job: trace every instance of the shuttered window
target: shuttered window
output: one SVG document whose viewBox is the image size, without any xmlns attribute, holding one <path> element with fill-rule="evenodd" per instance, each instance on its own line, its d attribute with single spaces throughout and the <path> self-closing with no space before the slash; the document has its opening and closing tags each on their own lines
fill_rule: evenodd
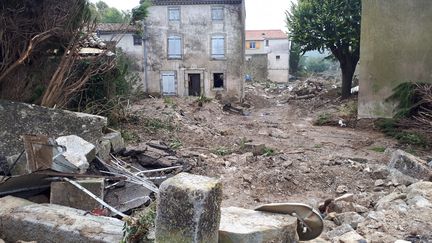
<svg viewBox="0 0 432 243">
<path fill-rule="evenodd" d="M 211 11 L 212 13 L 212 20 L 214 20 L 219 21 L 224 19 L 224 11 L 223 7 L 212 7 Z"/>
<path fill-rule="evenodd" d="M 225 58 L 225 37 L 222 35 L 213 35 L 211 41 L 211 54 L 212 58 L 217 59 L 221 59 Z"/>
<path fill-rule="evenodd" d="M 178 7 L 168 7 L 168 13 L 169 21 L 179 21 L 180 19 L 180 8 Z"/>
<path fill-rule="evenodd" d="M 171 59 L 181 59 L 182 57 L 182 44 L 181 37 L 179 36 L 169 36 L 168 39 L 168 58 Z"/>
<path fill-rule="evenodd" d="M 165 95 L 176 95 L 176 81 L 175 72 L 167 72 L 169 71 L 161 73 L 162 83 L 162 93 Z"/>
</svg>

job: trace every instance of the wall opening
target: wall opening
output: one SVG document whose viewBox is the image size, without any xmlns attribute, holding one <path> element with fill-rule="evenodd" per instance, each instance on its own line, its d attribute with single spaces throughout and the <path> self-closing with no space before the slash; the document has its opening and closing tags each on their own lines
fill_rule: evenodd
<svg viewBox="0 0 432 243">
<path fill-rule="evenodd" d="M 280 55 L 277 55 L 276 58 L 276 60 L 280 60 Z"/>
<path fill-rule="evenodd" d="M 216 88 L 224 88 L 224 74 L 222 73 L 213 73 L 213 87 Z"/>
</svg>

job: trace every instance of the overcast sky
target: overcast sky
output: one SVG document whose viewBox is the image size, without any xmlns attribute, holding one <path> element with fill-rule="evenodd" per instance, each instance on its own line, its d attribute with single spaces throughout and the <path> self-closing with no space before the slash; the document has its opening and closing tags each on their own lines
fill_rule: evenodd
<svg viewBox="0 0 432 243">
<path fill-rule="evenodd" d="M 280 29 L 286 32 L 285 21 L 285 10 L 289 9 L 291 4 L 291 0 L 246 0 L 246 9 L 247 13 L 246 24 L 246 29 Z M 115 7 L 119 9 L 125 10 L 129 10 L 138 5 L 139 0 L 103 0 L 110 6 Z M 91 0 L 91 2 L 96 2 L 99 0 Z"/>
</svg>

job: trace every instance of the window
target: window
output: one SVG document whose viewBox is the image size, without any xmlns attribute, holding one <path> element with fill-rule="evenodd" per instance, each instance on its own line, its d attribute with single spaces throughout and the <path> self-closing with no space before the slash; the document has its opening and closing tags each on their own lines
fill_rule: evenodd
<svg viewBox="0 0 432 243">
<path fill-rule="evenodd" d="M 224 88 L 224 74 L 222 73 L 213 73 L 213 87 L 216 88 Z"/>
<path fill-rule="evenodd" d="M 224 36 L 222 35 L 213 35 L 211 39 L 211 57 L 214 59 L 221 59 L 225 58 L 225 49 Z"/>
<path fill-rule="evenodd" d="M 219 21 L 224 19 L 224 8 L 222 7 L 212 7 L 211 12 L 212 16 L 212 20 L 214 20 Z"/>
<path fill-rule="evenodd" d="M 162 91 L 163 95 L 176 95 L 176 88 L 177 90 L 176 83 L 176 76 L 174 71 L 166 71 L 161 73 L 162 85 Z"/>
<path fill-rule="evenodd" d="M 269 45 L 269 40 L 266 40 L 265 43 L 266 47 L 270 46 Z"/>
<path fill-rule="evenodd" d="M 256 47 L 256 42 L 254 41 L 250 41 L 249 44 L 249 49 L 255 49 Z"/>
<path fill-rule="evenodd" d="M 134 45 L 142 45 L 142 37 L 138 35 L 133 35 L 133 41 Z"/>
<path fill-rule="evenodd" d="M 180 21 L 180 8 L 178 7 L 168 7 L 168 15 L 169 21 Z"/>
<path fill-rule="evenodd" d="M 182 43 L 181 38 L 182 37 L 173 35 L 168 37 L 168 59 L 181 59 L 182 57 Z"/>
<path fill-rule="evenodd" d="M 280 60 L 280 55 L 277 55 L 276 58 L 276 60 Z"/>
</svg>

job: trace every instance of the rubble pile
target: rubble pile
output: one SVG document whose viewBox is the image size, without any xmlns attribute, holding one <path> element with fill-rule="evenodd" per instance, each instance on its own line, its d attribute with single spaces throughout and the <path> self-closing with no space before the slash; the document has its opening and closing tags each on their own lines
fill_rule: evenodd
<svg viewBox="0 0 432 243">
<path fill-rule="evenodd" d="M 106 128 L 106 118 L 4 101 L 1 101 L 2 113 L 10 109 L 17 111 L 6 116 L 2 115 L 0 119 L 5 132 L 1 133 L 0 152 L 0 200 L 4 200 L 0 204 L 0 238 L 10 241 L 23 240 L 36 240 L 42 242 L 120 242 L 123 230 L 123 222 L 114 217 L 126 218 L 134 209 L 147 206 L 155 199 L 155 193 L 159 192 L 158 184 L 182 171 L 185 160 L 180 158 L 165 144 L 158 141 L 149 141 L 143 150 L 127 150 L 120 132 Z M 110 216 L 115 218 L 100 218 L 91 216 Z M 23 116 L 16 121 L 11 115 Z M 28 230 L 28 234 L 22 236 L 22 229 Z M 39 118 L 43 118 L 44 122 L 39 123 Z"/>
<path fill-rule="evenodd" d="M 398 240 L 410 242 L 430 242 L 432 238 L 430 230 L 432 226 L 432 179 L 431 174 L 432 168 L 427 166 L 427 162 L 401 150 L 397 150 L 392 153 L 390 161 L 387 166 L 375 166 L 367 169 L 375 181 L 374 192 L 354 194 L 341 189 L 339 193 L 347 193 L 335 199 L 328 199 L 319 207 L 324 219 L 326 231 L 320 238 L 337 242 L 354 242 L 358 240 L 377 242 L 394 242 Z"/>
</svg>

